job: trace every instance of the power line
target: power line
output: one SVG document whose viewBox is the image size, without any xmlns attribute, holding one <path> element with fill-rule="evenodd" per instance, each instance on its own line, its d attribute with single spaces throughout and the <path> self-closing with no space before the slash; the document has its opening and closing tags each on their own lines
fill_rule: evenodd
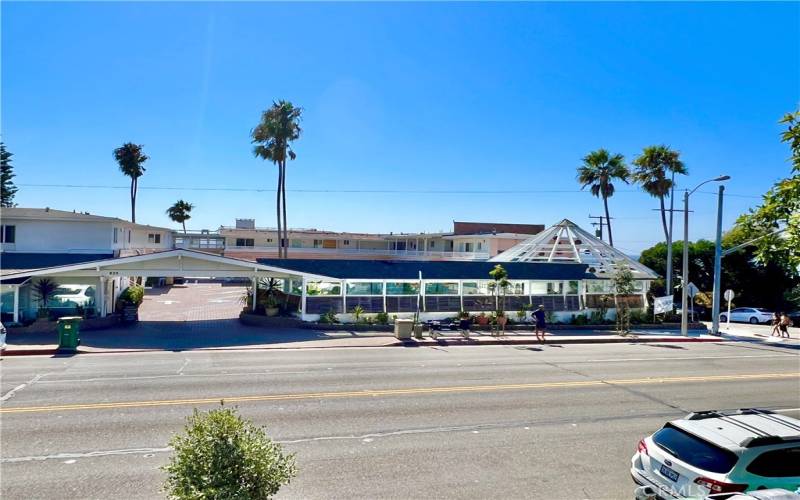
<svg viewBox="0 0 800 500">
<path fill-rule="evenodd" d="M 438 189 L 296 189 L 287 189 L 287 192 L 304 193 L 379 194 L 435 194 L 439 195 L 450 194 L 556 194 L 588 193 L 582 190 L 462 190 Z M 139 190 L 190 191 L 228 192 L 253 192 L 258 193 L 273 192 L 275 188 L 198 187 L 160 186 L 139 186 Z M 83 189 L 130 189 L 130 186 L 78 184 L 53 184 L 28 183 L 17 185 L 21 187 L 38 188 Z M 746 195 L 726 193 L 726 196 L 750 198 L 761 198 L 761 196 Z M 634 193 L 639 190 L 617 190 L 617 192 Z M 698 193 L 709 194 L 717 194 L 710 192 L 698 191 Z"/>
</svg>

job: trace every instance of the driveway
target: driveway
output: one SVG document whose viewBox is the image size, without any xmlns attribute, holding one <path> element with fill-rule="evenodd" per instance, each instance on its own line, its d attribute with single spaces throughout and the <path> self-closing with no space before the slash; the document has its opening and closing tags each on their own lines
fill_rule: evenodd
<svg viewBox="0 0 800 500">
<path fill-rule="evenodd" d="M 231 285 L 215 282 L 206 282 L 147 289 L 145 294 L 144 300 L 139 309 L 140 322 L 213 322 L 238 318 L 243 306 L 240 300 L 247 288 L 238 284 Z"/>
</svg>

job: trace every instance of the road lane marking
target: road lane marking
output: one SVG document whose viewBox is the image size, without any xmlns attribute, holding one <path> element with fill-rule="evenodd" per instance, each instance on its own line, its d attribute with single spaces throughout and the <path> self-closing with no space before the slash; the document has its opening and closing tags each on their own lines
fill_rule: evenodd
<svg viewBox="0 0 800 500">
<path fill-rule="evenodd" d="M 652 361 L 699 360 L 722 359 L 757 358 L 774 358 L 787 357 L 800 358 L 800 355 L 787 353 L 785 354 L 761 355 L 718 356 L 707 356 L 669 357 L 632 358 L 610 358 L 590 359 L 571 362 L 567 361 L 563 362 L 556 362 L 556 364 L 574 364 L 600 362 L 637 362 Z"/>
<path fill-rule="evenodd" d="M 591 380 L 580 381 L 470 386 L 431 387 L 423 388 L 389 389 L 309 393 L 266 395 L 242 396 L 168 400 L 130 401 L 39 406 L 0 408 L 0 414 L 84 410 L 157 407 L 165 406 L 215 404 L 224 401 L 229 403 L 267 401 L 278 401 L 364 397 L 476 392 L 493 392 L 509 390 L 526 390 L 556 388 L 592 387 L 612 385 L 646 385 L 670 383 L 735 381 L 748 380 L 800 379 L 800 372 L 783 373 L 751 374 L 705 376 L 659 377 L 636 379 Z"/>
<path fill-rule="evenodd" d="M 48 374 L 38 374 L 27 382 L 23 383 L 14 388 L 10 390 L 4 395 L 0 398 L 0 402 L 5 401 L 13 397 L 16 393 L 37 382 L 43 377 Z"/>
</svg>

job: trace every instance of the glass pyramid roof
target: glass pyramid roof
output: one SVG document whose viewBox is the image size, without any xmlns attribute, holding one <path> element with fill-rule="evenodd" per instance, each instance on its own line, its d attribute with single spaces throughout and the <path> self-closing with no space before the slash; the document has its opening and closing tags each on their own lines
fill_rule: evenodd
<svg viewBox="0 0 800 500">
<path fill-rule="evenodd" d="M 654 279 L 658 277 L 655 272 L 599 239 L 565 218 L 557 224 L 490 259 L 494 262 L 546 262 L 587 264 L 590 272 L 601 278 L 611 278 L 617 266 L 624 263 L 630 268 L 637 279 Z"/>
</svg>

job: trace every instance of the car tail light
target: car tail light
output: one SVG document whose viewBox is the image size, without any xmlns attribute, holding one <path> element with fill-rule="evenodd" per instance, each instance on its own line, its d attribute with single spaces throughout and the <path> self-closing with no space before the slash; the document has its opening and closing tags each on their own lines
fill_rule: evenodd
<svg viewBox="0 0 800 500">
<path fill-rule="evenodd" d="M 639 453 L 642 453 L 649 456 L 649 455 L 645 439 L 641 439 L 638 444 L 637 449 Z"/>
<path fill-rule="evenodd" d="M 709 489 L 711 493 L 721 493 L 742 492 L 746 490 L 748 486 L 747 484 L 738 484 L 722 482 L 706 477 L 698 477 L 694 482 L 694 483 Z"/>
</svg>

